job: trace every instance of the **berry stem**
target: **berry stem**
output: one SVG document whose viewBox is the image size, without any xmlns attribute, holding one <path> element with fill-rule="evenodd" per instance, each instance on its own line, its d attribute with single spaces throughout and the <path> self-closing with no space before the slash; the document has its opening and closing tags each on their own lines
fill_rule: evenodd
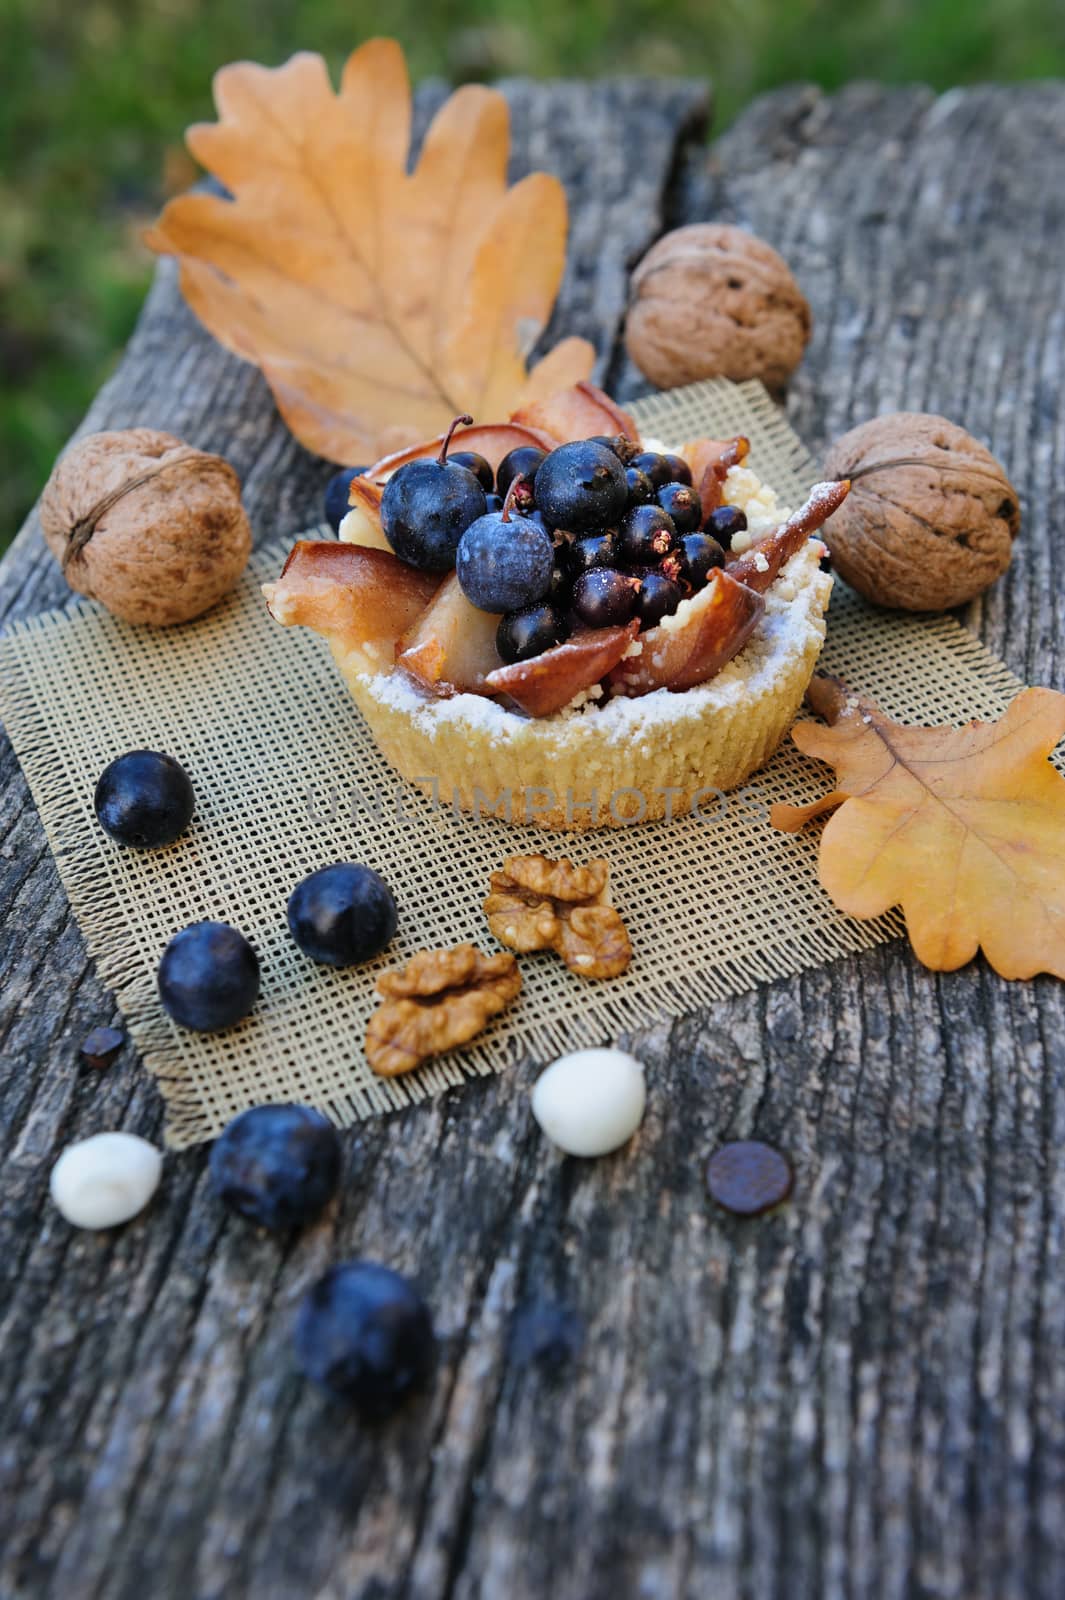
<svg viewBox="0 0 1065 1600">
<path fill-rule="evenodd" d="M 527 487 L 528 479 L 519 473 L 512 480 L 508 488 L 501 514 L 502 520 L 508 524 L 510 520 L 510 510 L 519 485 Z"/>
<path fill-rule="evenodd" d="M 472 415 L 462 414 L 453 419 L 444 438 L 438 459 L 439 465 L 446 465 L 448 452 L 453 434 L 458 426 L 471 426 L 473 422 Z"/>
</svg>

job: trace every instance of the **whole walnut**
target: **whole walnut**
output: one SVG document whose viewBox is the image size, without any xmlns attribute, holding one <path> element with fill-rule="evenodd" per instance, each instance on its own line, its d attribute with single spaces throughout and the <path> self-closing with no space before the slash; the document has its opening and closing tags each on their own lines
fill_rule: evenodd
<svg viewBox="0 0 1065 1600">
<path fill-rule="evenodd" d="M 240 500 L 240 481 L 234 469 L 220 457 L 190 447 L 172 435 L 145 428 L 93 434 L 73 444 L 58 461 L 41 497 L 40 514 L 44 536 L 72 590 L 97 600 L 125 621 L 163 626 L 186 621 L 205 612 L 235 586 L 251 550 L 250 528 Z"/>
<path fill-rule="evenodd" d="M 851 494 L 821 531 L 841 578 L 877 604 L 914 611 L 940 610 L 963 604 L 987 588 L 1009 565 L 1020 522 L 1019 499 L 1004 470 L 988 450 L 961 427 L 938 415 L 900 412 L 875 418 L 849 431 L 827 452 L 825 476 L 851 479 Z"/>
<path fill-rule="evenodd" d="M 735 381 L 758 378 L 771 390 L 780 392 L 800 360 L 811 333 L 811 309 L 785 261 L 768 244 L 741 228 L 723 224 L 694 224 L 661 237 L 633 271 L 625 335 L 628 352 L 643 374 L 660 388 L 670 388 L 718 375 Z"/>
</svg>

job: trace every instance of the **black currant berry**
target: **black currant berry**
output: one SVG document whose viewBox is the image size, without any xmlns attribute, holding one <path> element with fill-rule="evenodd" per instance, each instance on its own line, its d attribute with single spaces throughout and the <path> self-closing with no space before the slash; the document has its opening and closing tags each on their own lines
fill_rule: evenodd
<svg viewBox="0 0 1065 1600">
<path fill-rule="evenodd" d="M 622 434 L 611 436 L 602 435 L 593 437 L 586 442 L 600 445 L 612 451 L 624 465 L 628 464 L 637 453 L 638 447 L 626 436 Z"/>
<path fill-rule="evenodd" d="M 647 474 L 637 467 L 629 465 L 626 469 L 626 481 L 628 489 L 628 504 L 630 508 L 635 505 L 655 502 L 656 496 L 656 490 Z"/>
<path fill-rule="evenodd" d="M 677 531 L 668 513 L 657 505 L 639 505 L 627 513 L 619 525 L 618 534 L 619 558 L 624 565 L 652 567 L 677 547 Z"/>
<path fill-rule="evenodd" d="M 518 446 L 504 457 L 496 470 L 496 491 L 501 497 L 505 497 L 514 478 L 521 476 L 533 481 L 540 465 L 545 458 L 545 452 L 534 446 Z"/>
<path fill-rule="evenodd" d="M 723 505 L 711 512 L 705 523 L 705 531 L 715 539 L 725 549 L 730 548 L 734 535 L 747 529 L 748 525 L 745 513 L 738 507 L 731 505 Z"/>
<path fill-rule="evenodd" d="M 469 525 L 486 514 L 485 492 L 474 473 L 447 457 L 451 435 L 460 423 L 470 424 L 471 417 L 455 418 L 436 459 L 417 459 L 398 468 L 385 486 L 381 504 L 381 526 L 397 557 L 411 565 L 424 571 L 445 571 L 453 566 L 459 541 Z"/>
<path fill-rule="evenodd" d="M 599 531 L 615 523 L 626 507 L 628 494 L 624 468 L 616 454 L 601 445 L 586 440 L 562 445 L 553 450 L 538 467 L 534 486 L 537 506 L 551 526 L 565 529 L 579 535 Z"/>
<path fill-rule="evenodd" d="M 683 535 L 698 530 L 702 521 L 702 510 L 698 495 L 691 486 L 676 482 L 670 482 L 657 491 L 657 502 L 667 513 L 673 522 L 678 534 Z"/>
<path fill-rule="evenodd" d="M 192 817 L 194 805 L 193 787 L 185 770 L 175 758 L 162 752 L 134 750 L 116 758 L 102 772 L 94 791 L 94 809 L 101 826 L 120 845 L 139 849 L 156 848 L 170 844 L 184 832 Z"/>
<path fill-rule="evenodd" d="M 433 1367 L 435 1344 L 431 1315 L 426 1304 L 410 1282 L 391 1269 L 364 1259 L 333 1266 L 306 1292 L 298 1310 L 295 1328 L 296 1360 L 305 1374 L 329 1393 L 352 1404 L 368 1420 L 380 1420 L 393 1413 L 412 1391 L 425 1382 Z"/>
<path fill-rule="evenodd" d="M 634 457 L 632 464 L 644 471 L 657 489 L 674 480 L 674 475 L 671 458 L 658 452 L 644 451 Z"/>
<path fill-rule="evenodd" d="M 498 653 L 505 663 L 510 664 L 538 656 L 564 641 L 568 633 L 565 615 L 550 604 L 545 603 L 504 615 L 497 629 L 496 642 Z"/>
<path fill-rule="evenodd" d="M 567 572 L 574 579 L 583 572 L 616 564 L 618 555 L 616 530 L 608 530 L 604 533 L 591 535 L 568 542 L 561 551 L 561 558 Z"/>
<path fill-rule="evenodd" d="M 640 585 L 639 580 L 612 568 L 595 568 L 580 575 L 575 582 L 573 593 L 574 610 L 581 621 L 591 628 L 602 628 L 621 625 L 631 620 L 635 613 Z"/>
<path fill-rule="evenodd" d="M 325 487 L 324 504 L 325 517 L 334 532 L 338 532 L 340 524 L 350 509 L 349 496 L 351 482 L 357 477 L 364 475 L 367 469 L 363 466 L 344 468 L 332 476 Z"/>
<path fill-rule="evenodd" d="M 450 452 L 447 458 L 449 463 L 463 466 L 475 475 L 487 495 L 494 490 L 495 475 L 489 463 L 479 452 L 460 450 Z"/>
<path fill-rule="evenodd" d="M 657 571 L 650 571 L 642 576 L 637 601 L 637 615 L 643 628 L 653 628 L 665 615 L 673 613 L 681 603 L 683 596 L 680 585 Z"/>
<path fill-rule="evenodd" d="M 711 572 L 723 565 L 724 552 L 720 544 L 707 533 L 695 532 L 682 537 L 679 549 L 682 576 L 694 592 L 705 586 Z"/>
<path fill-rule="evenodd" d="M 487 514 L 475 521 L 462 535 L 456 555 L 456 577 L 466 598 L 476 607 L 494 613 L 504 613 L 534 605 L 547 594 L 554 567 L 554 547 L 550 532 L 527 516 L 512 516 L 513 502 L 527 480 L 513 479 L 502 512 Z"/>
<path fill-rule="evenodd" d="M 691 468 L 683 458 L 673 453 L 666 453 L 664 457 L 670 468 L 670 481 L 681 483 L 692 487 L 693 480 Z"/>
</svg>

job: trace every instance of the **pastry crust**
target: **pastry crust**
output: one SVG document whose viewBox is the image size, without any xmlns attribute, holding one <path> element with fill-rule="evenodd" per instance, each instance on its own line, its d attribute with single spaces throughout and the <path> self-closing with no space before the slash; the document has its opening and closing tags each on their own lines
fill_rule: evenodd
<svg viewBox="0 0 1065 1600">
<path fill-rule="evenodd" d="M 553 830 L 584 831 L 685 814 L 694 806 L 711 810 L 715 792 L 735 789 L 770 758 L 794 720 L 822 647 L 832 579 L 819 570 L 820 544 L 809 540 L 766 593 L 766 614 L 747 647 L 707 683 L 678 694 L 663 689 L 641 697 L 602 700 L 537 720 L 472 693 L 437 700 L 422 694 L 401 671 L 368 676 L 335 646 L 333 656 L 384 755 L 408 783 L 437 800 L 474 813 Z"/>
<path fill-rule="evenodd" d="M 513 683 L 514 699 L 482 693 L 432 694 L 417 676 L 395 664 L 394 632 L 406 628 L 388 594 L 377 595 L 372 548 L 353 578 L 362 600 L 348 617 L 341 588 L 337 605 L 322 604 L 321 582 L 351 566 L 321 558 L 332 545 L 297 545 L 280 581 L 263 589 L 277 621 L 310 626 L 328 638 L 335 661 L 383 754 L 406 781 L 442 805 L 560 832 L 616 827 L 716 808 L 722 793 L 740 785 L 770 758 L 794 720 L 822 647 L 832 579 L 819 570 L 824 545 L 808 536 L 844 497 L 850 485 L 819 484 L 794 517 L 749 467 L 734 463 L 719 486 L 722 501 L 743 509 L 748 525 L 732 537 L 733 590 L 747 582 L 759 609 L 748 616 L 724 616 L 720 642 L 694 598 L 610 659 L 608 673 L 555 711 L 569 684 L 588 683 L 588 673 L 563 674 L 535 704 L 530 682 Z M 734 645 L 742 637 L 748 643 L 703 683 L 697 678 Z M 308 570 L 285 591 L 289 564 L 303 552 Z M 656 683 L 693 683 L 692 688 L 641 691 Z M 380 639 L 366 639 L 377 621 L 385 625 Z M 444 605 L 443 629 L 458 626 Z M 485 652 L 473 651 L 474 666 L 481 671 Z M 431 628 L 436 595 L 424 615 Z M 796 553 L 777 571 L 787 549 Z M 460 656 L 463 639 L 449 639 Z"/>
</svg>

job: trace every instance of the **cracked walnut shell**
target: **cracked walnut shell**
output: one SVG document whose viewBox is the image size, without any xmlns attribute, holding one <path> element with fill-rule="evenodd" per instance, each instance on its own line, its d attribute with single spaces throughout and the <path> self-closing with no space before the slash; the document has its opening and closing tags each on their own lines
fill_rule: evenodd
<svg viewBox="0 0 1065 1600">
<path fill-rule="evenodd" d="M 688 225 L 663 236 L 644 257 L 632 274 L 625 336 L 628 353 L 642 373 L 660 388 L 670 388 L 717 376 L 737 381 L 760 378 L 771 391 L 780 391 L 801 359 L 810 336 L 812 319 L 809 305 L 785 261 L 772 247 L 740 227 L 714 223 Z"/>
<path fill-rule="evenodd" d="M 615 977 L 627 969 L 631 958 L 631 944 L 621 916 L 608 900 L 609 862 L 599 857 L 578 868 L 568 859 L 553 861 L 540 854 L 508 857 L 502 870 L 491 873 L 491 891 L 483 905 L 492 932 L 499 942 L 520 953 L 554 949 L 575 975 L 591 978 Z"/>
<path fill-rule="evenodd" d="M 102 603 L 112 614 L 129 622 L 165 626 L 190 620 L 208 610 L 236 585 L 250 554 L 251 536 L 237 473 L 223 458 L 188 446 L 172 435 L 146 428 L 92 434 L 74 443 L 57 462 L 41 497 L 40 514 L 43 535 L 72 590 Z"/>
<path fill-rule="evenodd" d="M 365 1053 L 372 1070 L 380 1076 L 396 1076 L 414 1070 L 428 1058 L 470 1041 L 519 994 L 523 982 L 514 957 L 504 951 L 488 958 L 472 944 L 462 943 L 448 949 L 419 951 L 404 967 L 385 972 L 377 979 L 377 988 L 385 998 L 369 1018 L 365 1038 Z"/>
<path fill-rule="evenodd" d="M 1020 522 L 1018 495 L 993 454 L 962 428 L 938 415 L 900 412 L 875 418 L 849 431 L 828 451 L 825 476 L 851 479 L 851 494 L 821 533 L 842 579 L 876 604 L 914 611 L 936 611 L 964 604 L 985 589 L 1008 568 Z"/>
</svg>

